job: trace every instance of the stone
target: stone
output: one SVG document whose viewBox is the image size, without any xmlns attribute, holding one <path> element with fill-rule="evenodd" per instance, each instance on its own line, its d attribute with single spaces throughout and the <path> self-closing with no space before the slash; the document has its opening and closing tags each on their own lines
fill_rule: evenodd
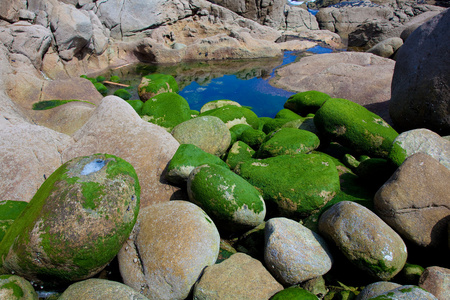
<svg viewBox="0 0 450 300">
<path fill-rule="evenodd" d="M 207 267 L 202 276 L 194 288 L 193 299 L 256 299 L 268 299 L 277 292 L 283 289 L 283 288 L 264 267 L 261 262 L 243 253 L 235 253 L 222 263 Z"/>
<path fill-rule="evenodd" d="M 0 275 L 0 298 L 7 300 L 38 300 L 38 295 L 34 289 L 31 283 L 19 276 L 15 275 Z"/>
<path fill-rule="evenodd" d="M 450 131 L 450 118 L 448 112 L 448 108 L 450 96 L 450 71 L 446 66 L 450 64 L 450 58 L 447 54 L 450 46 L 448 28 L 450 24 L 450 12 L 448 9 L 422 25 L 413 32 L 398 52 L 392 83 L 391 99 L 389 109 L 390 116 L 397 130 L 404 131 L 419 128 L 427 128 L 441 135 L 448 135 Z M 438 43 L 434 41 L 443 41 Z"/>
<path fill-rule="evenodd" d="M 389 158 L 395 165 L 399 166 L 403 163 L 405 159 L 416 153 L 424 153 L 434 158 L 447 168 L 450 169 L 450 141 L 446 140 L 436 133 L 430 130 L 423 128 L 406 131 L 402 133 L 394 139 L 392 148 L 389 154 Z"/>
<path fill-rule="evenodd" d="M 197 146 L 201 149 L 206 152 L 220 157 L 222 155 L 228 150 L 231 142 L 231 135 L 229 130 L 222 120 L 213 116 L 205 116 L 201 117 L 197 117 L 179 124 L 175 126 L 171 133 L 180 144 L 192 144 Z"/>
<path fill-rule="evenodd" d="M 441 13 L 443 11 L 437 10 L 431 10 L 422 13 L 412 18 L 411 20 L 404 24 L 405 28 L 402 32 L 401 31 L 400 37 L 403 41 L 407 41 L 406 40 L 412 32 L 424 23 L 426 22 L 435 16 Z"/>
<path fill-rule="evenodd" d="M 393 37 L 382 41 L 365 52 L 370 53 L 372 53 L 379 56 L 387 58 L 391 58 L 403 44 L 403 40 L 401 38 L 397 37 Z"/>
<path fill-rule="evenodd" d="M 448 183 L 450 179 L 450 171 L 428 155 L 421 153 L 417 153 L 408 158 L 397 170 L 387 182 L 379 189 L 374 198 L 374 206 L 380 217 L 406 239 L 421 247 L 430 247 L 434 248 L 439 247 L 446 246 L 447 240 L 447 222 L 450 217 L 450 209 L 448 206 L 450 199 L 448 192 Z"/>
<path fill-rule="evenodd" d="M 245 143 L 251 147 L 253 149 L 259 149 L 260 145 L 265 141 L 266 135 L 262 130 L 250 128 L 248 128 L 242 132 L 239 138 L 239 140 Z"/>
<path fill-rule="evenodd" d="M 383 293 L 394 289 L 403 286 L 401 285 L 396 283 L 383 281 L 379 281 L 370 284 L 364 287 L 361 292 L 357 295 L 356 300 L 367 300 L 377 296 Z"/>
<path fill-rule="evenodd" d="M 5 199 L 29 202 L 43 182 L 61 165 L 62 157 L 61 153 L 75 142 L 73 139 L 67 135 L 52 130 L 45 127 L 23 122 L 23 123 L 12 125 L 8 124 L 0 127 L 0 164 L 3 166 L 0 169 L 0 199 Z"/>
<path fill-rule="evenodd" d="M 189 176 L 187 184 L 187 189 L 190 201 L 200 206 L 213 219 L 219 230 L 227 233 L 231 233 L 248 230 L 257 226 L 263 222 L 266 214 L 266 208 L 265 203 L 259 191 L 244 179 L 228 169 L 213 164 L 211 165 L 203 165 L 194 169 Z"/>
<path fill-rule="evenodd" d="M 432 294 L 422 289 L 417 286 L 411 285 L 406 285 L 399 287 L 383 293 L 379 294 L 369 299 L 376 300 L 391 300 L 389 299 L 396 300 L 406 300 L 413 299 L 434 300 L 438 299 Z"/>
<path fill-rule="evenodd" d="M 275 71 L 276 75 L 270 82 L 277 87 L 296 92 L 304 92 L 314 90 L 322 92 L 334 98 L 344 98 L 360 104 L 376 114 L 381 116 L 386 122 L 390 123 L 390 119 L 388 111 L 388 102 L 391 96 L 391 84 L 395 61 L 385 58 L 380 57 L 370 53 L 352 52 L 346 52 L 314 55 L 301 58 L 299 61 L 279 68 Z"/>
<path fill-rule="evenodd" d="M 120 98 L 115 96 L 108 96 L 103 99 L 90 118 L 73 136 L 75 142 L 62 153 L 63 161 L 82 155 L 88 155 L 96 153 L 109 153 L 121 157 L 133 165 L 138 175 L 141 186 L 141 208 L 154 203 L 168 201 L 179 189 L 173 186 L 166 181 L 164 176 L 167 165 L 180 145 L 167 131 L 151 123 L 143 121 L 130 105 Z"/>
<path fill-rule="evenodd" d="M 424 272 L 420 278 L 418 283 L 419 287 L 429 292 L 434 295 L 438 299 L 448 299 L 450 296 L 450 269 L 436 266 L 431 266 L 426 268 Z"/>
<path fill-rule="evenodd" d="M 323 104 L 327 100 L 331 98 L 330 96 L 322 92 L 311 90 L 313 91 L 307 91 L 299 93 L 289 97 L 287 101 L 284 103 L 284 107 L 291 110 L 296 113 L 302 116 L 306 116 L 311 113 L 315 113 Z"/>
<path fill-rule="evenodd" d="M 405 244 L 400 236 L 380 218 L 373 212 L 361 205 L 350 201 L 343 201 L 334 205 L 322 214 L 319 220 L 319 233 L 330 241 L 334 242 L 347 259 L 370 276 L 376 279 L 387 281 L 400 272 L 405 264 L 407 256 L 407 250 Z"/>
<path fill-rule="evenodd" d="M 379 116 L 371 112 L 362 106 L 346 99 L 334 98 L 326 101 L 316 113 L 314 117 L 314 124 L 321 134 L 332 140 L 352 149 L 357 153 L 377 157 L 386 158 L 391 150 L 393 141 L 399 134 Z"/>
<path fill-rule="evenodd" d="M 96 300 L 108 299 L 113 300 L 147 300 L 149 299 L 134 289 L 122 283 L 103 279 L 93 278 L 75 283 L 69 286 L 61 295 L 58 299 L 65 300 L 87 299 Z"/>
<path fill-rule="evenodd" d="M 275 207 L 282 216 L 290 216 L 294 215 L 307 216 L 322 207 L 336 195 L 340 189 L 339 176 L 335 165 L 331 159 L 322 154 L 299 154 L 295 155 L 284 155 L 263 159 L 256 161 L 246 161 L 239 165 L 234 171 L 245 179 L 259 190 L 267 204 Z"/>
<path fill-rule="evenodd" d="M 206 111 L 200 114 L 200 116 L 215 116 L 221 119 L 226 125 L 229 129 L 235 125 L 240 124 L 246 124 L 251 126 L 255 129 L 259 129 L 259 121 L 257 116 L 254 112 L 247 108 L 234 106 L 235 105 L 227 105 L 218 108 Z"/>
<path fill-rule="evenodd" d="M 14 221 L 26 207 L 28 203 L 24 201 L 2 200 L 0 203 L 0 243 L 3 238 L 7 230 L 10 228 Z"/>
<path fill-rule="evenodd" d="M 289 287 L 281 291 L 276 294 L 271 298 L 269 298 L 273 300 L 294 299 L 316 300 L 319 299 L 317 296 L 303 288 L 295 286 L 291 287 Z"/>
<path fill-rule="evenodd" d="M 178 148 L 171 160 L 167 168 L 167 172 L 165 175 L 167 180 L 175 184 L 180 185 L 187 182 L 189 176 L 192 171 L 197 167 L 201 165 L 208 164 L 215 164 L 224 168 L 228 168 L 226 163 L 218 157 L 212 154 L 206 152 L 199 148 L 199 147 L 192 144 L 181 144 Z"/>
<path fill-rule="evenodd" d="M 179 90 L 177 82 L 173 76 L 164 74 L 151 74 L 143 77 L 138 87 L 138 92 L 140 99 L 144 102 L 150 99 L 159 94 L 164 93 L 177 93 Z"/>
<path fill-rule="evenodd" d="M 134 169 L 126 160 L 107 154 L 96 154 L 90 156 L 78 157 L 65 163 L 48 177 L 36 193 L 24 212 L 17 218 L 4 237 L 0 245 L 1 268 L 2 272 L 12 272 L 38 284 L 59 285 L 73 281 L 86 279 L 94 275 L 104 268 L 115 257 L 133 229 L 139 211 L 140 185 Z"/>
<path fill-rule="evenodd" d="M 238 141 L 233 144 L 228 153 L 225 161 L 232 171 L 239 163 L 244 162 L 253 158 L 253 157 L 256 152 L 248 145 L 241 141 Z"/>
<path fill-rule="evenodd" d="M 319 30 L 319 25 L 316 18 L 308 11 L 300 7 L 285 5 L 284 9 L 285 19 L 285 25 L 276 29 L 293 31 L 312 30 Z"/>
<path fill-rule="evenodd" d="M 119 266 L 124 283 L 150 299 L 185 299 L 189 294 L 191 289 L 202 273 L 203 269 L 214 264 L 219 253 L 220 237 L 216 227 L 213 222 L 204 211 L 194 204 L 184 201 L 175 200 L 165 203 L 161 203 L 149 206 L 141 210 L 135 227 L 130 237 L 118 254 Z"/>
<path fill-rule="evenodd" d="M 282 128 L 275 131 L 268 135 L 260 147 L 256 155 L 257 158 L 263 158 L 272 157 L 280 155 L 292 155 L 311 152 L 319 147 L 320 141 L 318 137 L 313 132 L 295 128 Z"/>
<path fill-rule="evenodd" d="M 218 100 L 210 101 L 206 103 L 201 107 L 200 112 L 201 113 L 228 105 L 233 105 L 238 107 L 242 107 L 241 106 L 238 102 L 230 100 L 222 99 L 224 100 Z"/>
<path fill-rule="evenodd" d="M 19 21 L 19 13 L 21 9 L 26 9 L 27 5 L 26 1 L 20 0 L 11 0 L 13 1 L 8 1 L 2 4 L 0 8 L 0 18 L 9 22 L 15 22 Z"/>
<path fill-rule="evenodd" d="M 285 218 L 273 218 L 267 221 L 265 229 L 265 242 L 264 259 L 267 267 L 272 274 L 283 284 L 289 286 L 295 285 L 310 279 L 326 274 L 332 268 L 332 256 L 325 241 L 321 236 L 293 220 Z"/>
</svg>

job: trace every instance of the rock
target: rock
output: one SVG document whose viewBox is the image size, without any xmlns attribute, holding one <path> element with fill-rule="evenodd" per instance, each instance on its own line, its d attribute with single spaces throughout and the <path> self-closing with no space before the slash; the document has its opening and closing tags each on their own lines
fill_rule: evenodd
<svg viewBox="0 0 450 300">
<path fill-rule="evenodd" d="M 56 170 L 42 185 L 28 205 L 26 210 L 18 217 L 8 231 L 0 244 L 0 254 L 3 272 L 12 272 L 39 284 L 60 285 L 71 281 L 82 280 L 93 276 L 105 267 L 117 254 L 133 228 L 139 211 L 140 186 L 134 168 L 126 161 L 116 156 L 105 154 L 97 154 L 91 156 L 79 157 L 69 161 Z"/>
<path fill-rule="evenodd" d="M 229 130 L 223 121 L 216 117 L 212 116 L 205 116 L 199 117 L 184 122 L 174 127 L 171 133 L 180 144 L 192 144 L 197 146 L 206 152 L 218 156 L 223 155 L 229 148 L 231 140 L 231 135 Z"/>
<path fill-rule="evenodd" d="M 253 156 L 256 152 L 249 146 L 243 142 L 241 141 L 236 141 L 230 149 L 227 155 L 226 162 L 229 167 L 233 170 L 240 162 L 244 162 L 253 158 Z"/>
<path fill-rule="evenodd" d="M 7 230 L 10 228 L 14 221 L 26 207 L 28 203 L 24 201 L 2 200 L 0 203 L 0 243 L 3 238 Z"/>
<path fill-rule="evenodd" d="M 63 162 L 77 156 L 98 153 L 109 153 L 125 159 L 133 165 L 138 175 L 141 186 L 141 208 L 150 204 L 168 201 L 178 189 L 169 184 L 164 178 L 164 173 L 167 165 L 180 145 L 171 135 L 161 128 L 153 124 L 143 121 L 137 114 L 130 105 L 120 98 L 113 96 L 108 96 L 103 99 L 86 124 L 72 136 L 77 141 L 63 152 Z"/>
<path fill-rule="evenodd" d="M 284 107 L 291 110 L 296 113 L 302 116 L 305 116 L 311 113 L 315 113 L 323 104 L 327 100 L 331 98 L 330 96 L 324 93 L 317 91 L 311 90 L 313 91 L 309 91 L 298 93 L 288 98 L 288 100 L 284 103 Z"/>
<path fill-rule="evenodd" d="M 300 119 L 303 120 L 304 118 L 300 116 L 301 115 L 297 113 L 290 109 L 285 108 L 278 111 L 279 112 L 275 115 L 275 119 L 279 118 L 282 119 L 296 120 Z M 291 99 L 290 97 L 288 100 L 288 102 L 290 98 Z"/>
<path fill-rule="evenodd" d="M 272 276 L 259 261 L 243 253 L 235 253 L 222 263 L 207 267 L 199 281 L 194 288 L 193 299 L 240 299 L 268 299 L 277 292 L 284 289 Z"/>
<path fill-rule="evenodd" d="M 118 257 L 120 270 L 124 283 L 150 299 L 184 299 L 188 296 L 191 289 L 201 274 L 204 268 L 214 264 L 219 253 L 220 236 L 212 220 L 197 206 L 191 203 L 183 201 L 170 201 L 149 206 L 141 210 L 135 227 L 131 236 L 119 252 Z"/>
<path fill-rule="evenodd" d="M 449 269 L 436 266 L 432 266 L 425 269 L 425 271 L 422 275 L 419 280 L 419 287 L 429 292 L 434 295 L 438 299 L 448 299 L 450 296 L 450 271 Z"/>
<path fill-rule="evenodd" d="M 406 40 L 412 32 L 424 23 L 442 12 L 441 10 L 430 10 L 432 11 L 427 11 L 416 16 L 411 19 L 411 20 L 404 24 L 405 28 L 402 32 L 401 31 L 400 37 L 403 41 L 407 41 Z"/>
<path fill-rule="evenodd" d="M 361 154 L 378 157 L 387 157 L 392 147 L 392 143 L 399 134 L 379 116 L 371 112 L 362 106 L 345 99 L 334 98 L 326 101 L 316 113 L 314 117 L 314 124 L 321 134 Z"/>
<path fill-rule="evenodd" d="M 443 138 L 434 132 L 424 128 L 422 129 L 416 129 L 407 131 L 402 133 L 394 139 L 393 146 L 389 154 L 389 158 L 395 165 L 400 166 L 406 158 L 416 153 L 424 153 L 432 157 L 438 161 L 444 166 L 450 169 L 450 141 Z"/>
<path fill-rule="evenodd" d="M 61 295 L 58 299 L 63 300 L 89 299 L 96 300 L 108 299 L 113 300 L 147 300 L 149 299 L 132 288 L 124 284 L 118 282 L 102 279 L 93 278 L 75 283 L 69 286 Z"/>
<path fill-rule="evenodd" d="M 401 38 L 397 37 L 393 37 L 382 41 L 374 46 L 365 52 L 376 54 L 374 55 L 376 55 L 387 58 L 391 58 L 396 52 L 403 44 L 403 40 Z"/>
<path fill-rule="evenodd" d="M 0 169 L 0 199 L 6 199 L 29 202 L 46 178 L 52 174 L 61 164 L 61 153 L 75 142 L 73 139 L 67 135 L 59 133 L 47 128 L 23 122 L 15 125 L 6 125 L 0 127 L 0 164 L 3 166 Z"/>
<path fill-rule="evenodd" d="M 383 119 L 390 123 L 387 101 L 390 99 L 391 93 L 390 89 L 395 62 L 392 60 L 384 58 L 367 53 L 349 52 L 336 53 L 315 55 L 302 58 L 297 62 L 279 68 L 275 71 L 276 75 L 270 82 L 277 87 L 297 92 L 302 92 L 314 90 L 323 92 L 334 98 L 344 98 L 360 104 L 376 114 L 380 115 Z"/>
<path fill-rule="evenodd" d="M 375 297 L 369 298 L 375 300 L 380 299 L 405 300 L 413 299 L 434 300 L 438 299 L 432 294 L 422 289 L 417 286 L 411 285 L 405 285 L 377 295 Z"/>
<path fill-rule="evenodd" d="M 268 135 L 258 151 L 255 157 L 262 158 L 272 157 L 280 155 L 292 155 L 304 153 L 308 153 L 318 148 L 320 141 L 316 135 L 308 131 L 295 128 L 282 128 L 276 131 L 275 131 Z"/>
<path fill-rule="evenodd" d="M 241 106 L 238 102 L 224 99 L 225 100 L 218 100 L 210 101 L 206 103 L 201 107 L 200 112 L 201 113 L 228 105 L 232 105 L 234 106 L 241 107 Z"/>
<path fill-rule="evenodd" d="M 401 285 L 396 283 L 383 281 L 379 281 L 368 285 L 357 295 L 356 300 L 367 300 L 377 296 L 383 293 L 394 289 L 403 286 Z"/>
<path fill-rule="evenodd" d="M 284 10 L 285 20 L 285 24 L 280 24 L 281 26 L 275 29 L 284 30 L 294 31 L 311 30 L 319 30 L 319 25 L 316 18 L 309 12 L 307 10 L 300 7 L 285 5 Z"/>
<path fill-rule="evenodd" d="M 428 155 L 421 153 L 417 153 L 408 158 L 397 170 L 389 180 L 379 189 L 374 198 L 374 207 L 382 219 L 391 226 L 405 238 L 422 247 L 440 247 L 445 246 L 447 234 L 447 221 L 450 215 L 450 209 L 447 207 L 450 200 L 448 193 L 448 183 L 450 179 L 450 171 Z"/>
<path fill-rule="evenodd" d="M 11 0 L 13 1 L 8 1 L 2 4 L 0 8 L 0 18 L 9 22 L 15 22 L 19 21 L 19 13 L 21 9 L 26 9 L 27 3 L 21 0 Z"/>
<path fill-rule="evenodd" d="M 218 228 L 228 233 L 252 229 L 263 222 L 266 214 L 266 208 L 265 203 L 260 193 L 248 182 L 228 169 L 213 164 L 211 165 L 203 165 L 196 168 L 190 173 L 187 184 L 187 189 L 190 200 L 204 209 L 207 214 L 213 219 Z"/>
<path fill-rule="evenodd" d="M 450 120 L 448 111 L 450 88 L 450 71 L 446 66 L 450 64 L 450 58 L 447 54 L 450 46 L 449 33 L 447 29 L 450 25 L 450 10 L 447 10 L 422 25 L 412 33 L 397 54 L 397 60 L 392 81 L 392 91 L 389 112 L 396 128 L 401 131 L 417 128 L 426 128 L 442 135 L 448 135 L 450 131 Z M 438 43 L 434 41 L 443 41 Z"/>
<path fill-rule="evenodd" d="M 315 300 L 319 299 L 317 296 L 310 292 L 300 287 L 295 286 L 293 287 L 289 287 L 279 292 L 269 299 L 273 300 L 294 299 L 295 299 Z"/>
<path fill-rule="evenodd" d="M 239 139 L 240 140 L 248 145 L 252 148 L 257 150 L 264 141 L 266 137 L 266 134 L 261 130 L 254 129 L 250 127 L 243 131 L 240 136 Z"/>
<path fill-rule="evenodd" d="M 0 275 L 0 298 L 7 300 L 38 300 L 38 295 L 34 289 L 30 282 L 16 275 Z"/>
<path fill-rule="evenodd" d="M 251 126 L 255 129 L 258 129 L 259 125 L 259 121 L 257 116 L 254 112 L 247 108 L 234 106 L 235 105 L 229 105 L 221 107 L 215 109 L 206 111 L 200 114 L 200 116 L 215 116 L 221 119 L 226 125 L 229 129 L 237 124 L 246 124 Z"/>
<path fill-rule="evenodd" d="M 110 35 L 110 31 L 108 28 L 104 27 L 98 16 L 92 11 L 88 11 L 89 15 L 92 26 L 92 38 L 88 46 L 95 55 L 100 56 L 105 52 L 109 45 L 110 41 L 109 39 Z"/>
<path fill-rule="evenodd" d="M 275 205 L 283 216 L 299 215 L 303 216 L 307 216 L 320 208 L 333 198 L 340 189 L 339 182 L 339 177 L 333 161 L 324 155 L 320 154 L 299 154 L 290 156 L 285 155 L 268 158 L 255 161 L 248 161 L 241 164 L 234 171 L 257 188 L 261 193 L 267 205 Z"/>
<path fill-rule="evenodd" d="M 164 74 L 149 74 L 151 75 L 144 76 L 141 81 L 138 87 L 138 92 L 140 99 L 144 102 L 150 99 L 159 94 L 164 93 L 177 93 L 179 90 L 177 82 L 173 76 Z"/>
<path fill-rule="evenodd" d="M 164 128 L 169 132 L 171 132 L 175 126 L 186 121 L 191 119 L 191 111 L 188 102 L 181 96 L 172 92 L 157 94 L 144 103 L 142 110 L 143 119 Z"/>
<path fill-rule="evenodd" d="M 199 147 L 192 144 L 181 144 L 178 148 L 171 160 L 167 168 L 167 172 L 165 175 L 167 180 L 177 185 L 180 185 L 187 182 L 187 180 L 191 172 L 197 167 L 201 165 L 208 164 L 215 164 L 222 167 L 227 168 L 227 164 L 222 160 L 218 157 L 212 154 L 206 152 L 199 148 Z"/>
<path fill-rule="evenodd" d="M 284 218 L 273 218 L 267 221 L 265 229 L 265 246 L 264 257 L 267 267 L 274 276 L 282 283 L 288 287 L 325 274 L 331 269 L 332 263 L 332 258 L 325 241 L 321 236 L 295 221 Z"/>
<path fill-rule="evenodd" d="M 319 221 L 319 231 L 322 235 L 336 244 L 340 250 L 353 264 L 373 277 L 380 280 L 388 280 L 395 276 L 403 267 L 406 261 L 407 255 L 407 250 L 405 244 L 398 234 L 376 215 L 373 212 L 359 204 L 348 201 L 343 201 L 334 205 L 322 214 Z"/>
</svg>

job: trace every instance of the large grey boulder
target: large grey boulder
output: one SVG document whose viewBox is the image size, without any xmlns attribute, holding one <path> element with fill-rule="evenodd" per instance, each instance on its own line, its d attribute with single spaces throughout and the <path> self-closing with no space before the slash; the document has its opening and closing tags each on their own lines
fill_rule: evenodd
<svg viewBox="0 0 450 300">
<path fill-rule="evenodd" d="M 1 5 L 0 6 L 0 19 L 6 20 L 10 22 L 15 22 L 19 20 L 19 11 L 22 9 L 26 9 L 27 5 L 27 1 L 23 0 L 9 0 L 7 1 L 2 1 Z"/>
<path fill-rule="evenodd" d="M 392 81 L 392 91 L 389 112 L 396 128 L 401 131 L 417 128 L 427 128 L 441 135 L 448 135 L 450 131 L 450 117 L 449 113 L 450 99 L 450 57 L 449 53 L 450 45 L 450 33 L 448 29 L 450 25 L 450 10 L 447 10 L 428 21 L 413 32 L 399 51 Z"/>
</svg>

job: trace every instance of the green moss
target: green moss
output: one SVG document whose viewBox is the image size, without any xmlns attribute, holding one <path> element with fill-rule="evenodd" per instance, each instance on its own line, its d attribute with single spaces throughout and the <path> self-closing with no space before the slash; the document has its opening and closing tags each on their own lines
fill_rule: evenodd
<svg viewBox="0 0 450 300">
<path fill-rule="evenodd" d="M 120 79 L 121 80 L 119 76 L 115 75 L 114 75 L 110 77 L 110 80 L 111 82 L 120 83 Z"/>
<path fill-rule="evenodd" d="M 102 82 L 106 80 L 107 79 L 103 76 L 98 76 L 95 78 L 97 82 Z"/>
<path fill-rule="evenodd" d="M 326 101 L 332 97 L 324 93 L 316 91 L 307 91 L 305 92 L 297 93 L 289 98 L 284 105 L 285 108 L 289 109 L 302 116 L 307 115 L 311 113 L 315 113 L 323 104 Z"/>
<path fill-rule="evenodd" d="M 81 182 L 82 188 L 82 193 L 84 198 L 84 202 L 83 207 L 86 209 L 90 209 L 95 210 L 97 207 L 97 205 L 100 201 L 103 194 L 103 188 L 99 183 L 95 182 L 83 182 L 82 184 Z"/>
<path fill-rule="evenodd" d="M 405 293 L 411 292 L 413 289 L 413 287 L 408 287 L 410 288 L 399 289 L 400 292 Z"/>
<path fill-rule="evenodd" d="M 99 82 L 95 82 L 97 83 L 94 83 L 94 86 L 97 90 L 99 92 L 104 96 L 106 96 L 106 95 L 108 91 L 107 87 L 103 84 Z"/>
<path fill-rule="evenodd" d="M 127 100 L 126 102 L 131 105 L 138 115 L 142 115 L 142 109 L 144 105 L 144 102 L 140 100 Z"/>
<path fill-rule="evenodd" d="M 96 82 L 97 84 L 97 80 L 95 78 L 91 78 L 86 75 L 81 75 L 80 78 L 83 78 L 88 80 L 92 82 L 91 83 L 95 84 Z"/>
<path fill-rule="evenodd" d="M 34 103 L 33 104 L 32 109 L 35 110 L 46 110 L 51 109 L 64 104 L 71 102 L 82 102 L 94 105 L 94 104 L 88 101 L 86 101 L 73 99 L 71 100 L 49 100 L 41 101 Z"/>
<path fill-rule="evenodd" d="M 230 105 L 225 106 L 221 107 L 215 109 L 209 110 L 200 114 L 200 116 L 208 115 L 217 117 L 221 119 L 230 128 L 237 124 L 245 124 L 249 125 L 255 129 L 259 129 L 259 120 L 256 114 L 252 111 L 246 108 Z"/>
<path fill-rule="evenodd" d="M 22 288 L 20 286 L 13 282 L 8 282 L 10 283 L 2 284 L 4 285 L 0 286 L 0 289 L 10 289 L 13 291 L 13 295 L 18 299 L 22 298 L 24 295 Z"/>
<path fill-rule="evenodd" d="M 318 300 L 319 298 L 315 295 L 308 291 L 300 287 L 294 286 L 285 289 L 277 293 L 270 298 L 270 300 Z"/>
<path fill-rule="evenodd" d="M 378 277 L 382 275 L 384 277 L 390 277 L 388 276 L 384 276 L 385 275 L 389 274 L 393 274 L 398 270 L 394 267 L 388 267 L 383 260 L 379 260 L 375 262 L 372 261 L 367 259 L 361 258 L 360 259 L 356 261 L 356 264 L 368 270 L 376 276 Z"/>
<path fill-rule="evenodd" d="M 130 92 L 129 92 L 125 89 L 119 89 L 114 92 L 114 95 L 119 97 L 125 100 L 129 100 L 131 97 L 132 96 Z"/>
<path fill-rule="evenodd" d="M 282 109 L 276 114 L 275 118 L 278 119 L 288 119 L 292 120 L 303 119 L 301 116 L 289 109 Z"/>
<path fill-rule="evenodd" d="M 178 84 L 173 76 L 165 74 L 151 74 L 143 77 L 141 83 L 138 88 L 139 95 L 142 100 L 146 100 L 155 95 L 162 93 L 172 92 L 173 93 L 177 93 L 179 90 Z"/>
<path fill-rule="evenodd" d="M 400 142 L 394 142 L 391 150 L 388 157 L 390 161 L 394 163 L 395 165 L 400 166 L 408 156 L 408 154 L 406 150 L 402 147 Z"/>
</svg>

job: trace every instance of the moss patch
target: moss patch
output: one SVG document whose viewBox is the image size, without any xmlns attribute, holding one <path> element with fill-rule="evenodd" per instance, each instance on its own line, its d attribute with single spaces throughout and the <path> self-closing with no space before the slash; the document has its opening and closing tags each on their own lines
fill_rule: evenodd
<svg viewBox="0 0 450 300">
<path fill-rule="evenodd" d="M 35 110 L 46 110 L 51 109 L 70 102 L 82 102 L 90 104 L 95 106 L 94 104 L 88 101 L 86 101 L 73 99 L 71 100 L 49 100 L 41 101 L 34 103 L 33 104 L 32 109 Z"/>
</svg>

